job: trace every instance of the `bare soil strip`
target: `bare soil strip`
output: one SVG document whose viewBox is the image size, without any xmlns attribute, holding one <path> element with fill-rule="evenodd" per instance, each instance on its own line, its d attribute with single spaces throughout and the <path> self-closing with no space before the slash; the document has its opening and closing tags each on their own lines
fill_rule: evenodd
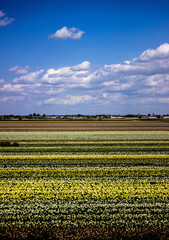
<svg viewBox="0 0 169 240">
<path fill-rule="evenodd" d="M 46 122 L 41 122 L 43 123 L 37 122 L 0 122 L 0 131 L 141 131 L 139 130 L 148 131 L 154 130 L 157 131 L 169 131 L 169 123 L 163 122 L 122 122 L 124 123 L 118 122 L 50 122 L 52 123 Z"/>
</svg>

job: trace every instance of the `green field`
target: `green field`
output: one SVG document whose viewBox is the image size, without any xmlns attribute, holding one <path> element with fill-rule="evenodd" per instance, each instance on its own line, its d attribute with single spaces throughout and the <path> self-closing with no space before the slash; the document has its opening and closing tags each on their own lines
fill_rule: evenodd
<svg viewBox="0 0 169 240">
<path fill-rule="evenodd" d="M 0 132 L 0 213 L 1 217 L 0 228 L 0 239 L 6 239 L 129 239 L 168 239 L 169 233 L 169 132 L 165 131 L 101 131 L 95 132 Z"/>
</svg>

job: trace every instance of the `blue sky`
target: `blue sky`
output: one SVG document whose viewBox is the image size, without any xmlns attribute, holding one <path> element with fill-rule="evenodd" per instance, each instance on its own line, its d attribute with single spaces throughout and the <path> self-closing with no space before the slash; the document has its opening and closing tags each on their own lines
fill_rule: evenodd
<svg viewBox="0 0 169 240">
<path fill-rule="evenodd" d="M 33 112 L 51 114 L 101 114 L 152 113 L 165 114 L 169 112 L 169 1 L 163 0 L 146 1 L 122 0 L 96 0 L 91 1 L 63 0 L 34 0 L 0 0 L 0 55 L 1 59 L 0 70 L 0 114 L 28 114 Z"/>
</svg>

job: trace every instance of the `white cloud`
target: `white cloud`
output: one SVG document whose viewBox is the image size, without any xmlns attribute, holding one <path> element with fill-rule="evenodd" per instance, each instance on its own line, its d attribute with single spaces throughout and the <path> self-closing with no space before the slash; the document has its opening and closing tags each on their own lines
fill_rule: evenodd
<svg viewBox="0 0 169 240">
<path fill-rule="evenodd" d="M 11 101 L 9 102 L 13 101 L 11 102 L 17 102 L 18 101 L 19 102 L 24 100 L 24 97 L 22 96 L 8 96 L 4 97 L 0 97 L 0 102 L 4 102 Z"/>
<path fill-rule="evenodd" d="M 90 62 L 86 61 L 75 66 L 56 69 L 51 69 L 47 70 L 47 73 L 43 75 L 42 79 L 42 83 L 51 84 L 50 93 L 54 95 L 54 91 L 58 96 L 58 89 L 61 88 L 66 92 L 73 93 L 74 89 L 78 87 L 78 88 L 82 89 L 86 96 L 86 90 L 91 91 L 92 97 L 96 97 L 100 102 L 102 101 L 106 103 L 114 102 L 118 102 L 123 104 L 131 99 L 137 100 L 146 98 L 148 94 L 150 98 L 155 96 L 159 99 L 162 94 L 169 94 L 169 44 L 166 43 L 153 50 L 148 50 L 143 53 L 139 57 L 129 61 L 125 61 L 120 64 L 105 65 L 105 66 L 91 73 Z M 48 101 L 55 102 L 55 96 Z M 52 87 L 53 89 L 56 87 L 58 88 L 52 92 Z M 60 102 L 59 98 L 56 99 Z"/>
<path fill-rule="evenodd" d="M 15 84 L 16 85 L 9 84 L 5 84 L 5 86 L 4 84 L 2 88 L 0 88 L 1 93 L 2 92 L 22 92 L 23 91 L 22 86 L 23 88 L 23 85 Z"/>
<path fill-rule="evenodd" d="M 65 39 L 70 38 L 76 40 L 76 39 L 80 39 L 85 32 L 79 29 L 74 27 L 69 29 L 65 26 L 64 27 L 58 30 L 53 34 L 51 34 L 50 33 L 49 38 L 58 39 Z"/>
<path fill-rule="evenodd" d="M 39 76 L 40 75 L 45 71 L 41 69 L 40 70 L 33 72 L 31 72 L 16 78 L 12 81 L 15 83 L 21 83 L 19 82 L 24 83 L 32 83 L 36 82 L 36 81 Z"/>
<path fill-rule="evenodd" d="M 60 88 L 56 89 L 51 86 L 51 87 L 46 89 L 45 92 L 46 94 L 51 95 L 58 95 L 59 93 L 63 93 L 65 90 L 65 88 Z M 48 87 L 49 87 L 49 86 L 48 85 Z"/>
<path fill-rule="evenodd" d="M 29 67 L 30 66 L 24 66 L 26 67 L 17 66 L 17 65 L 9 69 L 10 72 L 13 72 L 17 75 L 24 75 L 28 73 Z"/>
<path fill-rule="evenodd" d="M 90 62 L 89 61 L 85 61 L 77 65 L 72 67 L 71 69 L 75 71 L 89 70 L 90 68 Z"/>
<path fill-rule="evenodd" d="M 79 87 L 88 87 L 88 83 L 89 81 L 88 77 L 90 74 L 89 70 L 90 68 L 90 62 L 86 61 L 85 61 L 80 64 L 70 67 L 65 67 L 57 69 L 51 69 L 47 70 L 47 72 L 42 78 L 42 82 L 47 83 L 53 84 L 57 85 L 61 87 L 66 87 L 70 88 Z"/>
<path fill-rule="evenodd" d="M 156 49 L 155 50 L 153 49 L 149 49 L 143 52 L 138 59 L 138 60 L 145 61 L 152 59 L 157 59 L 155 58 L 160 59 L 158 58 L 162 59 L 161 58 L 169 57 L 169 44 L 167 43 L 165 43 L 161 45 Z"/>
<path fill-rule="evenodd" d="M 70 95 L 68 95 L 64 98 L 59 98 L 59 97 L 47 99 L 43 102 L 46 104 L 50 104 L 63 105 L 73 105 L 91 102 L 92 100 L 92 103 L 95 99 L 95 98 L 89 95 L 76 96 Z"/>
<path fill-rule="evenodd" d="M 101 86 L 108 91 L 129 91 L 130 96 L 133 91 L 133 94 L 139 94 L 140 91 L 143 90 L 142 93 L 151 87 L 154 87 L 153 92 L 159 93 L 159 89 L 165 89 L 169 84 L 169 44 L 166 43 L 154 50 L 148 50 L 141 54 L 140 57 L 134 59 L 130 61 L 126 61 L 120 64 L 105 65 L 103 68 L 99 69 L 89 76 L 91 76 L 91 84 Z"/>
<path fill-rule="evenodd" d="M 54 69 L 48 69 L 44 74 L 42 69 L 32 72 L 28 72 L 28 66 L 23 67 L 15 66 L 9 69 L 9 71 L 20 76 L 15 77 L 12 84 L 2 82 L 0 89 L 2 97 L 7 97 L 17 95 L 24 96 L 24 101 L 32 102 L 32 105 L 37 104 L 42 107 L 45 105 L 53 105 L 51 108 L 55 105 L 64 107 L 72 105 L 79 105 L 81 110 L 83 104 L 89 108 L 101 110 L 99 106 L 103 106 L 107 109 L 117 108 L 132 109 L 133 106 L 136 106 L 136 111 L 142 107 L 143 110 L 146 103 L 155 106 L 167 106 L 169 93 L 169 44 L 165 43 L 156 49 L 146 51 L 137 58 L 117 64 L 106 65 L 103 67 L 93 71 L 89 61 L 85 61 L 76 65 Z"/>
<path fill-rule="evenodd" d="M 12 18 L 5 17 L 6 13 L 4 13 L 1 9 L 0 12 L 0 26 L 6 26 L 12 23 L 12 22 L 16 19 Z"/>
<path fill-rule="evenodd" d="M 33 93 L 40 94 L 42 91 L 42 89 L 40 89 L 41 85 L 40 83 L 37 83 L 33 84 L 7 84 L 3 85 L 0 89 L 1 94 L 6 95 L 10 95 L 8 94 L 13 95 L 11 94 L 16 95 L 16 94 L 19 95 L 30 95 L 35 94 Z"/>
<path fill-rule="evenodd" d="M 97 74 L 101 76 L 106 76 L 104 77 L 111 75 L 115 77 L 118 73 L 124 76 L 127 75 L 152 75 L 162 73 L 169 73 L 169 44 L 165 43 L 154 50 L 148 50 L 142 53 L 139 57 L 134 59 L 130 61 L 124 61 L 123 63 L 119 64 L 105 65 L 104 68 L 100 69 Z"/>
</svg>

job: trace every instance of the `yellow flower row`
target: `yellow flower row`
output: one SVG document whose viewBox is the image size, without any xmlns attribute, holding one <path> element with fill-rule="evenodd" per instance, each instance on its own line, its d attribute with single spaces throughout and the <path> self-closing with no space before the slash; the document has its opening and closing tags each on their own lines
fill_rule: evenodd
<svg viewBox="0 0 169 240">
<path fill-rule="evenodd" d="M 101 156 L 0 156 L 0 160 L 34 160 L 42 160 L 40 159 L 49 160 L 47 159 L 51 160 L 70 159 L 77 159 L 81 160 L 85 159 L 87 160 L 91 159 L 95 160 L 100 159 L 119 159 L 153 159 L 164 159 L 169 160 L 169 156 L 165 155 L 161 156 L 155 156 L 151 155 L 147 156 L 134 155 L 130 156 L 106 156 L 108 155 L 104 156 L 103 155 Z"/>
<path fill-rule="evenodd" d="M 24 182 L 20 181 L 20 182 L 11 181 L 9 182 L 0 182 L 0 199 L 35 199 L 33 198 L 42 199 L 116 199 L 121 198 L 119 199 L 144 198 L 157 198 L 164 199 L 169 198 L 169 181 L 155 181 L 151 182 L 147 181 L 134 182 L 130 181 L 115 182 L 107 181 L 99 182 L 101 181 L 59 181 L 51 182 L 47 181 L 43 182 L 29 181 Z"/>
</svg>

